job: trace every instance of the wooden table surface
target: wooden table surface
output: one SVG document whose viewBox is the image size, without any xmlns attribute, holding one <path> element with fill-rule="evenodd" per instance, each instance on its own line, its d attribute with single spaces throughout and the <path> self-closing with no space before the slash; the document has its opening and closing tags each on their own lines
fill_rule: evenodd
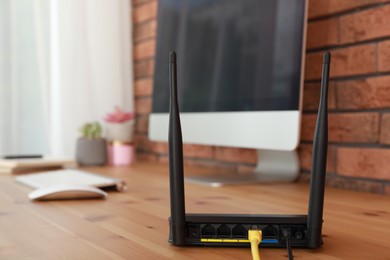
<svg viewBox="0 0 390 260">
<path fill-rule="evenodd" d="M 92 171 L 124 179 L 128 184 L 128 190 L 124 192 L 111 192 L 106 200 L 57 201 L 45 202 L 29 202 L 27 195 L 30 189 L 16 182 L 13 175 L 0 175 L 0 259 L 176 259 L 180 260 L 191 259 L 241 259 L 251 259 L 250 248 L 175 247 L 168 243 L 169 191 L 167 165 L 149 165 L 140 163 L 127 168 L 91 168 Z M 326 188 L 323 233 L 324 245 L 319 249 L 293 249 L 295 259 L 390 259 L 390 197 Z M 209 213 L 306 214 L 308 197 L 308 184 L 288 184 L 248 185 L 217 188 L 186 184 L 186 203 L 187 212 L 198 213 Z M 261 260 L 274 259 L 287 259 L 286 249 L 260 249 Z"/>
</svg>

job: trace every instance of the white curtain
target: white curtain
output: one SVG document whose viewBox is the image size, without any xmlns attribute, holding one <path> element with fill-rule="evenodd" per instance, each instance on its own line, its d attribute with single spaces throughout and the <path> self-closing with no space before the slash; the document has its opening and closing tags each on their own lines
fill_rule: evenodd
<svg viewBox="0 0 390 260">
<path fill-rule="evenodd" d="M 1 54 L 0 77 L 0 153 L 42 153 L 57 156 L 73 157 L 78 130 L 84 122 L 101 121 L 105 114 L 113 110 L 114 106 L 118 105 L 127 110 L 133 110 L 133 100 L 130 13 L 129 0 L 0 0 L 0 37 L 0 51 L 8 55 L 3 58 Z"/>
<path fill-rule="evenodd" d="M 48 22 L 48 0 L 29 1 L 13 0 L 0 0 L 0 154 L 11 153 L 41 153 L 48 150 L 48 144 L 45 138 L 48 130 L 44 125 L 43 100 L 42 85 L 44 84 L 41 75 L 47 73 L 45 66 L 40 66 L 41 64 L 46 65 L 48 62 L 47 56 L 40 52 L 48 49 L 49 45 Z M 34 9 L 35 4 L 40 8 Z"/>
</svg>

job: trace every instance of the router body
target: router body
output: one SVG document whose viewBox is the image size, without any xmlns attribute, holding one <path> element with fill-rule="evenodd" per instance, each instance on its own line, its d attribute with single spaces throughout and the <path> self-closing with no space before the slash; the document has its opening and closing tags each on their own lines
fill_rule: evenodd
<svg viewBox="0 0 390 260">
<path fill-rule="evenodd" d="M 170 104 L 169 137 L 170 193 L 171 217 L 169 218 L 170 230 L 169 242 L 178 246 L 206 246 L 249 247 L 248 230 L 255 225 L 262 230 L 263 240 L 259 247 L 286 247 L 286 239 L 284 235 L 286 230 L 292 235 L 289 239 L 292 247 L 311 248 L 317 248 L 321 246 L 323 207 L 326 168 L 328 135 L 327 114 L 327 100 L 330 59 L 330 53 L 325 53 L 323 63 L 320 101 L 313 143 L 312 174 L 311 176 L 308 215 L 262 215 L 240 214 L 185 214 L 185 207 L 183 157 L 182 138 L 177 95 L 176 54 L 171 51 L 169 59 L 169 76 L 171 100 Z"/>
<path fill-rule="evenodd" d="M 294 247 L 308 247 L 307 228 L 307 215 L 258 215 L 236 214 L 186 214 L 185 241 L 185 245 L 210 246 L 248 247 L 250 246 L 248 238 L 248 231 L 252 226 L 256 226 L 262 230 L 263 238 L 260 247 L 286 247 L 286 241 L 282 234 L 283 229 L 290 229 L 292 234 L 291 242 Z M 176 244 L 174 240 L 173 229 L 168 242 Z"/>
</svg>

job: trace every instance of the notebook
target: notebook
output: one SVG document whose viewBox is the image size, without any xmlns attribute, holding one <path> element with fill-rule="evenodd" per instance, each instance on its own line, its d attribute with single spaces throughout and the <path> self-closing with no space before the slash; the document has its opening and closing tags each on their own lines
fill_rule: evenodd
<svg viewBox="0 0 390 260">
<path fill-rule="evenodd" d="M 77 169 L 61 169 L 63 170 L 48 171 L 40 173 L 22 175 L 15 177 L 16 181 L 23 184 L 36 189 L 41 188 L 62 184 L 68 184 L 79 185 L 92 186 L 106 190 L 112 190 L 123 191 L 126 187 L 125 182 L 119 179 L 113 178 L 98 174 Z"/>
<path fill-rule="evenodd" d="M 0 159 L 0 173 L 21 173 L 39 171 L 50 170 L 54 170 L 63 168 L 74 167 L 77 165 L 74 160 L 57 158 L 50 158 L 47 157 L 43 158 L 21 159 Z"/>
</svg>

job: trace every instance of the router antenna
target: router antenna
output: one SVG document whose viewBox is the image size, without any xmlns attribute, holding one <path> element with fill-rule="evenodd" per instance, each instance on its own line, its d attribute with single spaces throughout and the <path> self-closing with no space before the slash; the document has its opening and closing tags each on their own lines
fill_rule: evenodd
<svg viewBox="0 0 390 260">
<path fill-rule="evenodd" d="M 170 180 L 171 227 L 171 234 L 170 238 L 172 243 L 176 245 L 185 245 L 186 239 L 186 227 L 185 208 L 184 185 L 183 149 L 182 144 L 182 138 L 177 93 L 177 79 L 176 56 L 176 52 L 170 52 L 169 57 L 169 73 L 170 95 L 169 133 L 169 158 Z"/>
<path fill-rule="evenodd" d="M 308 221 L 307 225 L 308 247 L 315 248 L 320 247 L 322 240 L 322 228 L 323 214 L 324 194 L 326 171 L 327 154 L 328 134 L 328 112 L 327 103 L 329 75 L 331 54 L 329 52 L 325 52 L 323 58 L 321 89 L 320 99 L 316 124 L 313 142 L 312 154 L 312 168 L 310 186 L 310 193 L 308 209 Z"/>
</svg>

